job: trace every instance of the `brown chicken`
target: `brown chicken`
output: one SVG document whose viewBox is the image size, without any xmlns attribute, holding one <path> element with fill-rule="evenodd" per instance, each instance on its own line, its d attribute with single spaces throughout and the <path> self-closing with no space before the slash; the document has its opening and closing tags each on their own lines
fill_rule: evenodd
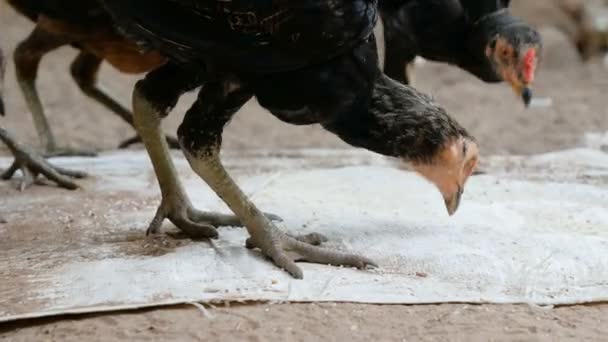
<svg viewBox="0 0 608 342">
<path fill-rule="evenodd" d="M 135 74 L 146 72 L 165 63 L 165 58 L 156 52 L 144 52 L 135 44 L 125 39 L 114 29 L 111 18 L 95 0 L 8 0 L 9 4 L 17 11 L 35 22 L 35 28 L 27 38 L 19 44 L 15 51 L 14 57 L 18 80 L 26 101 L 33 116 L 35 126 L 44 148 L 45 156 L 72 155 L 92 155 L 92 151 L 78 151 L 59 147 L 47 119 L 35 84 L 41 59 L 48 53 L 62 46 L 71 45 L 81 51 L 71 65 L 71 73 L 76 83 L 85 94 L 114 113 L 133 127 L 132 113 L 106 93 L 97 83 L 97 75 L 102 62 L 106 61 L 121 72 Z M 136 137 L 119 144 L 122 148 L 140 140 Z M 176 139 L 168 138 L 170 146 L 178 148 Z"/>
<path fill-rule="evenodd" d="M 73 180 L 73 178 L 82 178 L 86 176 L 85 173 L 65 169 L 51 165 L 43 158 L 21 144 L 4 128 L 0 126 L 0 141 L 5 143 L 15 158 L 13 163 L 0 177 L 5 180 L 11 179 L 17 170 L 21 170 L 23 176 L 19 186 L 20 190 L 23 190 L 37 181 L 40 174 L 54 182 L 59 186 L 68 189 L 75 189 L 79 187 Z M 3 99 L 3 82 L 5 69 L 4 56 L 0 49 L 0 115 L 4 116 L 5 112 L 5 107 Z"/>
</svg>

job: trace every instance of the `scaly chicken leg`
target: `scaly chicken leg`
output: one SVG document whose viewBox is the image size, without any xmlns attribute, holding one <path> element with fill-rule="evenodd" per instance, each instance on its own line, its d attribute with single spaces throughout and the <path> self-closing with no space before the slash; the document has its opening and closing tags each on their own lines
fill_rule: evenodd
<svg viewBox="0 0 608 342">
<path fill-rule="evenodd" d="M 192 168 L 230 208 L 241 220 L 251 236 L 247 243 L 248 248 L 258 248 L 276 264 L 296 278 L 301 279 L 303 275 L 301 270 L 294 261 L 300 259 L 315 263 L 352 266 L 362 268 L 368 265 L 375 265 L 371 260 L 357 255 L 344 253 L 312 245 L 281 231 L 254 205 L 233 180 L 222 165 L 219 156 L 223 127 L 240 108 L 253 95 L 250 91 L 234 80 L 226 80 L 218 82 L 211 82 L 204 85 L 194 106 L 187 112 L 178 134 L 183 151 Z"/>
<path fill-rule="evenodd" d="M 62 187 L 69 189 L 74 189 L 78 187 L 70 178 L 81 178 L 86 176 L 86 174 L 55 167 L 49 164 L 41 157 L 28 150 L 17 142 L 17 140 L 4 129 L 0 126 L 0 140 L 6 144 L 16 159 L 13 164 L 0 177 L 3 179 L 10 179 L 19 168 L 23 175 L 23 179 L 18 187 L 22 190 L 35 182 L 38 174 L 42 174 Z M 5 116 L 5 108 L 3 98 L 3 84 L 5 69 L 4 56 L 2 50 L 0 50 L 0 116 Z"/>
<path fill-rule="evenodd" d="M 192 85 L 196 86 L 196 82 L 189 81 L 194 75 L 187 75 L 171 65 L 166 65 L 147 75 L 144 81 L 137 82 L 133 96 L 134 122 L 137 131 L 147 149 L 158 180 L 162 195 L 162 201 L 146 233 L 158 233 L 165 218 L 172 222 L 185 233 L 192 237 L 216 238 L 218 234 L 216 230 L 217 226 L 242 226 L 240 219 L 234 216 L 202 211 L 194 209 L 179 179 L 170 155 L 168 146 L 161 127 L 161 118 L 165 116 L 176 103 L 178 98 L 182 93 L 191 89 Z M 146 89 L 152 88 L 162 89 L 162 95 L 154 97 L 165 99 L 164 103 L 151 104 L 142 93 Z M 268 214 L 270 219 L 280 219 L 274 215 Z M 168 84 L 172 84 L 176 87 L 164 87 Z M 170 90 L 175 90 L 177 94 L 172 94 Z"/>
<path fill-rule="evenodd" d="M 93 156 L 97 154 L 92 151 L 78 150 L 70 148 L 60 148 L 57 144 L 44 111 L 36 86 L 36 81 L 39 65 L 42 58 L 45 54 L 53 50 L 69 43 L 69 42 L 54 35 L 41 28 L 36 27 L 27 39 L 20 43 L 16 50 L 14 56 L 17 74 L 17 78 L 27 104 L 32 114 L 36 129 L 44 147 L 45 155 L 50 157 L 55 156 Z"/>
<path fill-rule="evenodd" d="M 47 157 L 60 156 L 93 156 L 97 154 L 92 151 L 58 147 L 53 133 L 44 111 L 36 85 L 36 81 L 38 70 L 42 57 L 53 50 L 82 38 L 82 34 L 76 33 L 72 35 L 54 33 L 47 29 L 46 26 L 53 26 L 43 19 L 39 19 L 36 27 L 27 39 L 20 43 L 15 52 L 14 56 L 18 80 L 28 106 L 32 114 L 37 132 L 42 141 L 45 153 Z M 97 76 L 102 59 L 90 53 L 82 51 L 71 64 L 71 75 L 83 93 L 121 118 L 133 127 L 133 120 L 131 112 L 121 105 L 97 85 Z M 120 144 L 121 149 L 132 144 L 140 141 L 139 137 L 131 138 Z M 167 137 L 171 148 L 178 148 L 179 144 L 175 138 Z"/>
<path fill-rule="evenodd" d="M 85 51 L 82 51 L 73 62 L 71 66 L 71 73 L 73 78 L 84 94 L 97 102 L 113 113 L 117 115 L 132 127 L 134 127 L 133 118 L 131 111 L 127 109 L 110 96 L 97 83 L 97 76 L 103 59 Z M 141 142 L 140 136 L 135 136 L 120 143 L 119 148 L 125 148 L 136 143 Z M 176 138 L 167 136 L 166 138 L 168 143 L 171 148 L 180 148 Z"/>
</svg>

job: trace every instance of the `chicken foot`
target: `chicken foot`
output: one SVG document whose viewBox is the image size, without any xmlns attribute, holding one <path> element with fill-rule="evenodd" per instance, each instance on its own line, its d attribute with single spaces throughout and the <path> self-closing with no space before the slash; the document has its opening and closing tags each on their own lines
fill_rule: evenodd
<svg viewBox="0 0 608 342">
<path fill-rule="evenodd" d="M 170 64 L 151 72 L 145 80 L 138 82 L 133 93 L 134 125 L 146 148 L 154 168 L 162 194 L 162 201 L 156 213 L 147 230 L 147 234 L 154 234 L 159 232 L 164 219 L 168 219 L 187 235 L 194 238 L 217 238 L 218 234 L 216 228 L 220 226 L 241 226 L 241 220 L 233 215 L 226 215 L 196 210 L 191 203 L 178 177 L 177 172 L 171 158 L 166 140 L 161 127 L 161 118 L 165 116 L 173 105 L 167 103 L 159 104 L 154 104 L 144 96 L 143 89 L 158 88 L 163 89 L 165 95 L 169 94 L 169 91 L 164 91 L 168 78 L 175 78 L 176 82 L 185 89 L 170 95 L 176 99 L 167 100 L 174 105 L 181 92 L 188 90 L 188 85 L 181 85 L 180 76 L 187 80 L 189 76 L 181 74 Z M 279 219 L 276 215 L 268 214 L 269 219 Z M 162 77 L 154 77 L 158 75 Z"/>
<path fill-rule="evenodd" d="M 278 266 L 284 269 L 295 278 L 303 278 L 302 270 L 296 265 L 295 260 L 303 260 L 315 263 L 350 266 L 361 268 L 371 265 L 375 265 L 373 261 L 361 256 L 339 252 L 309 244 L 280 230 L 253 204 L 227 172 L 221 162 L 219 155 L 223 127 L 238 110 L 252 95 L 248 90 L 231 80 L 224 82 L 214 82 L 205 84 L 201 90 L 197 100 L 191 109 L 187 112 L 183 122 L 178 131 L 178 135 L 182 149 L 192 168 L 230 208 L 244 224 L 250 235 L 245 247 L 258 248 Z"/>
<path fill-rule="evenodd" d="M 21 170 L 23 177 L 18 187 L 22 191 L 36 182 L 40 174 L 54 182 L 60 187 L 71 190 L 77 189 L 79 185 L 73 181 L 74 178 L 79 179 L 87 176 L 85 172 L 74 171 L 54 166 L 49 163 L 44 159 L 17 142 L 17 140 L 5 129 L 0 127 L 0 138 L 8 147 L 16 159 L 11 166 L 0 176 L 1 179 L 7 180 L 13 177 L 17 170 Z"/>
</svg>

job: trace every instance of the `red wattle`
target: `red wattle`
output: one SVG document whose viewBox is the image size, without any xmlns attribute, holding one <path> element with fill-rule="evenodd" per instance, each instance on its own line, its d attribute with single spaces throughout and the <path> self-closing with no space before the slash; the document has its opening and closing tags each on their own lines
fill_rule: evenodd
<svg viewBox="0 0 608 342">
<path fill-rule="evenodd" d="M 526 52 L 523 62 L 524 63 L 523 68 L 523 77 L 525 82 L 529 83 L 533 82 L 534 78 L 536 63 L 536 50 L 532 48 Z"/>
</svg>

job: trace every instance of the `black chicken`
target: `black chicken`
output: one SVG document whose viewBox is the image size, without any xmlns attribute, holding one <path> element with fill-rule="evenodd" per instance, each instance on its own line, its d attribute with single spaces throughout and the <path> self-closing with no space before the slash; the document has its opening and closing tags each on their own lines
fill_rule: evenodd
<svg viewBox="0 0 608 342">
<path fill-rule="evenodd" d="M 168 56 L 171 61 L 150 73 L 136 85 L 133 97 L 135 125 L 146 146 L 160 184 L 163 199 L 148 232 L 156 232 L 166 217 L 182 229 L 209 237 L 216 237 L 218 223 L 212 215 L 194 210 L 177 176 L 160 127 L 161 118 L 167 115 L 183 93 L 202 86 L 197 99 L 186 115 L 178 131 L 181 147 L 192 168 L 225 202 L 247 228 L 251 236 L 246 246 L 256 247 L 295 277 L 302 278 L 302 272 L 286 252 L 292 252 L 311 262 L 362 267 L 373 263 L 366 258 L 341 253 L 304 243 L 281 232 L 245 195 L 223 167 L 220 157 L 223 128 L 246 101 L 255 96 L 260 104 L 281 120 L 296 125 L 320 124 L 351 145 L 412 162 L 416 170 L 436 185 L 443 195 L 450 215 L 457 209 L 465 182 L 476 166 L 478 151 L 473 138 L 432 99 L 385 76 L 379 69 L 375 42 L 372 32 L 377 16 L 376 2 L 372 0 L 300 1 L 124 0 L 102 0 L 127 36 Z"/>
<path fill-rule="evenodd" d="M 0 126 L 0 140 L 6 144 L 15 158 L 14 162 L 0 177 L 3 179 L 9 179 L 15 174 L 17 170 L 21 170 L 23 177 L 19 187 L 22 190 L 37 181 L 38 175 L 43 175 L 61 187 L 72 190 L 79 187 L 71 178 L 82 178 L 87 175 L 82 172 L 73 171 L 57 167 L 50 164 L 43 158 L 37 155 L 29 149 L 18 143 L 16 139 L 4 128 Z M 5 112 L 5 106 L 3 100 L 3 83 L 5 68 L 4 58 L 2 50 L 0 50 L 0 115 L 4 116 Z"/>
<path fill-rule="evenodd" d="M 81 51 L 71 66 L 71 73 L 79 88 L 88 96 L 119 116 L 129 124 L 133 125 L 132 113 L 116 101 L 97 85 L 97 76 L 101 63 L 105 60 L 120 71 L 126 73 L 141 73 L 149 71 L 165 63 L 165 58 L 155 52 L 143 52 L 134 44 L 124 39 L 114 28 L 111 18 L 96 0 L 8 0 L 9 4 L 18 12 L 34 21 L 36 25 L 30 36 L 18 45 L 14 56 L 18 79 L 26 101 L 32 114 L 37 131 L 42 141 L 47 156 L 68 155 L 89 155 L 94 153 L 87 151 L 78 151 L 58 147 L 42 106 L 35 83 L 40 62 L 44 55 L 62 46 L 71 45 Z M 119 146 L 125 147 L 138 141 L 137 137 L 126 141 Z M 172 147 L 179 147 L 175 139 L 168 138 Z"/>
<path fill-rule="evenodd" d="M 406 67 L 418 55 L 430 60 L 444 62 L 456 65 L 486 82 L 494 82 L 507 81 L 528 106 L 532 98 L 531 86 L 533 82 L 542 44 L 541 38 L 537 31 L 519 19 L 511 15 L 508 10 L 510 0 L 379 0 L 379 6 L 384 28 L 385 46 L 385 61 L 384 70 L 387 75 L 405 84 L 411 81 Z"/>
</svg>

